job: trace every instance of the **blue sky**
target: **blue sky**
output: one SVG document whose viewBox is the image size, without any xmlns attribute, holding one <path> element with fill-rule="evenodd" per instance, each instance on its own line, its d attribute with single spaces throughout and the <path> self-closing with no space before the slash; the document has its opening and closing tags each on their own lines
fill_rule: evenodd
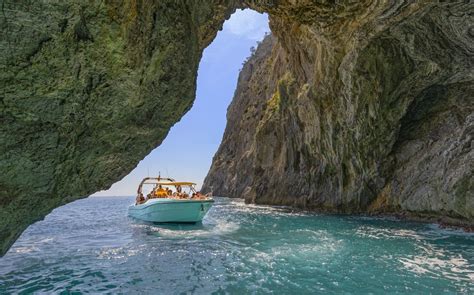
<svg viewBox="0 0 474 295">
<path fill-rule="evenodd" d="M 267 15 L 248 10 L 237 10 L 224 24 L 223 30 L 219 32 L 216 38 L 205 50 L 198 70 L 197 89 L 196 99 L 192 108 L 181 120 L 173 126 L 164 142 L 141 161 L 131 173 L 115 184 L 108 190 L 95 193 L 93 196 L 109 196 L 134 195 L 137 187 L 143 177 L 157 175 L 160 171 L 162 176 L 169 176 L 181 181 L 194 181 L 200 187 L 210 167 L 214 155 L 221 141 L 226 123 L 226 112 L 235 91 L 239 70 L 242 66 L 243 61 L 250 55 L 250 48 L 256 45 L 257 41 L 262 40 L 265 33 L 269 32 Z"/>
</svg>

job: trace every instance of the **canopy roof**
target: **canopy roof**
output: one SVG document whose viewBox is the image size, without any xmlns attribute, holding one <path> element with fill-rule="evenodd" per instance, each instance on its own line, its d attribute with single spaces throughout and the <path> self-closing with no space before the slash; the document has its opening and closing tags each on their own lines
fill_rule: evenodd
<svg viewBox="0 0 474 295">
<path fill-rule="evenodd" d="M 185 186 L 196 185 L 196 183 L 190 182 L 156 182 L 156 184 L 161 185 L 179 186 Z"/>
<path fill-rule="evenodd" d="M 193 192 L 194 191 L 195 191 L 194 185 L 196 185 L 196 183 L 190 182 L 182 182 L 178 181 L 178 182 L 171 178 L 163 178 L 159 176 L 160 177 L 147 177 L 143 179 L 139 185 L 139 186 L 137 191 L 139 195 L 142 191 L 143 184 L 144 185 L 152 184 L 155 185 L 176 186 L 189 186 Z"/>
</svg>

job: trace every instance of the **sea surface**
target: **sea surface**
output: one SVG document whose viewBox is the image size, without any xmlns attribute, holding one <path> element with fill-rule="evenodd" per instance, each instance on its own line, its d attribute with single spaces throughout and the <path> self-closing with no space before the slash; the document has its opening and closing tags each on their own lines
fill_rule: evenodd
<svg viewBox="0 0 474 295">
<path fill-rule="evenodd" d="M 274 294 L 396 293 L 417 294 L 474 293 L 474 235 L 456 231 L 439 229 L 436 225 L 372 218 L 313 214 L 275 207 L 247 205 L 240 200 L 219 198 L 201 225 L 160 225 L 145 223 L 127 217 L 127 207 L 134 199 L 130 197 L 94 197 L 74 202 L 55 210 L 43 220 L 29 227 L 4 257 L 0 259 L 0 294 L 19 293 L 53 293 L 172 294 L 189 293 Z"/>
</svg>

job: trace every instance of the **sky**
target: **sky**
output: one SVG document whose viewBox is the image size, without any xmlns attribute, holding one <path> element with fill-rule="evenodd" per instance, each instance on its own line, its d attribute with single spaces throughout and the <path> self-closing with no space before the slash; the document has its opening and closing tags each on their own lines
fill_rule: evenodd
<svg viewBox="0 0 474 295">
<path fill-rule="evenodd" d="M 142 160 L 133 171 L 118 182 L 112 185 L 110 189 L 93 194 L 92 196 L 111 196 L 134 195 L 140 181 L 146 176 L 157 176 L 160 172 L 162 177 L 171 177 L 177 180 L 196 182 L 199 190 L 210 167 L 213 157 L 219 146 L 225 129 L 227 108 L 231 102 L 235 90 L 239 72 L 245 59 L 249 56 L 251 47 L 256 47 L 257 41 L 262 40 L 266 32 L 270 31 L 268 25 L 268 16 L 251 10 L 238 10 L 224 23 L 223 30 L 218 33 L 216 38 L 204 51 L 198 71 L 196 99 L 192 108 L 180 121 L 173 126 L 163 143 Z"/>
</svg>

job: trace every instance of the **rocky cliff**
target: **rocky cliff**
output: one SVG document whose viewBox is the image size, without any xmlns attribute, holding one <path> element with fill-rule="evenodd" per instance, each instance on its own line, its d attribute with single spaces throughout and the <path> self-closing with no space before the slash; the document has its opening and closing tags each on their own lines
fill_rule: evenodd
<svg viewBox="0 0 474 295">
<path fill-rule="evenodd" d="M 266 40 L 253 58 L 243 69 L 235 99 L 229 111 L 229 122 L 223 142 L 206 182 L 222 195 L 244 197 L 251 202 L 295 205 L 341 212 L 382 211 L 409 211 L 453 217 L 471 222 L 473 218 L 472 151 L 473 115 L 473 4 L 465 1 L 442 3 L 426 1 L 237 1 L 227 0 L 199 1 L 117 0 L 95 1 L 2 0 L 0 10 L 0 254 L 4 253 L 26 227 L 60 205 L 108 187 L 132 170 L 138 162 L 164 139 L 169 129 L 191 106 L 194 98 L 197 68 L 203 50 L 235 9 L 247 7 L 269 14 L 274 40 Z"/>
<path fill-rule="evenodd" d="M 270 8 L 271 28 L 275 36 L 264 41 L 240 73 L 237 89 L 227 114 L 228 122 L 221 146 L 215 156 L 203 189 L 222 196 L 243 197 L 250 203 L 289 205 L 324 211 L 350 213 L 368 212 L 397 213 L 443 219 L 447 222 L 472 225 L 474 221 L 474 189 L 473 182 L 474 160 L 473 138 L 474 132 L 474 40 L 473 3 L 460 2 L 440 3 L 405 2 L 391 5 L 374 2 L 370 5 L 354 2 L 353 7 L 329 6 L 308 10 L 309 2 L 300 7 Z"/>
</svg>

